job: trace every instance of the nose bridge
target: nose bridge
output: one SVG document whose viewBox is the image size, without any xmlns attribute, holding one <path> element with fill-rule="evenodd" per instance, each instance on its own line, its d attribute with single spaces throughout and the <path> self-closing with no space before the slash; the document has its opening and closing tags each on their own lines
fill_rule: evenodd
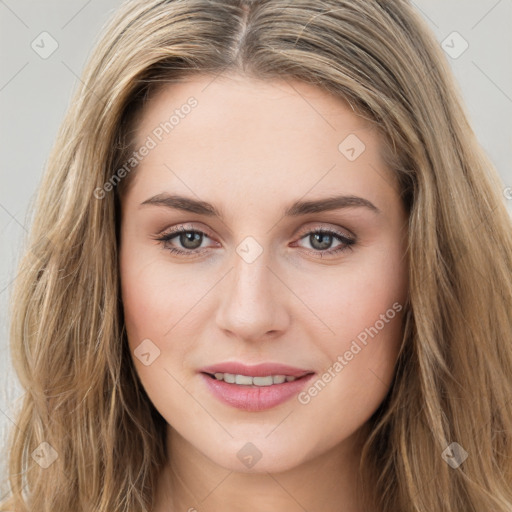
<svg viewBox="0 0 512 512">
<path fill-rule="evenodd" d="M 271 261 L 268 255 L 268 251 L 259 255 L 252 259 L 252 247 L 244 256 L 240 256 L 239 252 L 243 246 L 241 244 L 237 250 L 237 256 L 234 260 L 233 276 L 233 280 L 231 292 L 241 299 L 245 298 L 249 300 L 261 298 L 267 298 L 271 296 L 270 289 L 272 285 L 270 277 L 271 273 L 270 268 Z M 244 258 L 250 255 L 249 259 Z"/>
<path fill-rule="evenodd" d="M 220 328 L 230 331 L 241 338 L 250 339 L 261 337 L 270 331 L 277 331 L 284 328 L 286 315 L 281 293 L 277 288 L 281 285 L 271 269 L 272 263 L 269 249 L 264 249 L 253 237 L 247 237 L 236 247 L 236 253 L 233 258 L 233 266 L 223 290 L 223 294 L 217 315 L 217 323 Z"/>
</svg>

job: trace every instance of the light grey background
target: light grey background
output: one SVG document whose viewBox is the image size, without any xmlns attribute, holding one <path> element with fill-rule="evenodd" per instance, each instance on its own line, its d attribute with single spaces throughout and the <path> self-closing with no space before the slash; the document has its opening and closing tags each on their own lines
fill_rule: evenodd
<svg viewBox="0 0 512 512">
<path fill-rule="evenodd" d="M 10 364 L 8 345 L 8 304 L 13 282 L 16 278 L 16 264 L 29 223 L 27 210 L 38 186 L 47 157 L 86 60 L 104 24 L 121 0 L 0 0 L 0 149 L 0 355 L 0 450 L 3 450 L 8 429 L 14 428 L 15 411 L 22 393 Z M 509 27 L 512 16 L 512 0 L 415 0 L 414 4 L 431 26 L 440 44 L 455 55 L 463 49 L 464 39 L 470 46 L 457 58 L 447 57 L 455 74 L 470 114 L 470 120 L 478 137 L 500 174 L 504 187 L 512 187 L 512 122 L 512 32 Z M 56 51 L 46 59 L 41 58 L 31 46 L 34 40 L 44 52 L 50 48 L 51 39 L 39 35 L 47 31 L 58 44 Z M 4 454 L 0 451 L 0 479 L 5 477 Z M 507 200 L 504 192 L 504 201 L 512 215 L 512 193 Z M 458 32 L 462 38 L 452 32 Z"/>
</svg>

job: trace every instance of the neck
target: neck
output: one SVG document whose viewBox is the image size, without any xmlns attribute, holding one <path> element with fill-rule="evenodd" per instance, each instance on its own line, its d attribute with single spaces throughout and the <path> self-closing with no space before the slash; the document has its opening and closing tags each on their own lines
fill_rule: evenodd
<svg viewBox="0 0 512 512">
<path fill-rule="evenodd" d="M 299 512 L 320 510 L 324 512 L 364 512 L 361 497 L 361 483 L 358 477 L 359 462 L 363 438 L 362 431 L 357 432 L 320 456 L 307 460 L 288 470 L 274 473 L 256 471 L 257 465 L 252 472 L 238 472 L 227 469 L 217 464 L 200 452 L 172 428 L 168 426 L 167 434 L 168 462 L 161 473 L 158 485 L 155 512 L 199 511 L 204 512 L 228 512 L 242 510 L 246 512 L 258 512 L 262 510 L 286 510 L 292 512 Z"/>
</svg>

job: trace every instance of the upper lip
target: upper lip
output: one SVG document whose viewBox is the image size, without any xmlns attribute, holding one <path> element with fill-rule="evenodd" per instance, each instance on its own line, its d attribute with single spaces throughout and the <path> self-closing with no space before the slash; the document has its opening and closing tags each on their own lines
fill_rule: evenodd
<svg viewBox="0 0 512 512">
<path fill-rule="evenodd" d="M 205 367 L 200 370 L 200 372 L 213 374 L 218 373 L 226 373 L 256 377 L 263 377 L 273 375 L 280 375 L 297 377 L 301 377 L 315 372 L 310 370 L 306 370 L 291 366 L 278 363 L 273 363 L 269 362 L 251 366 L 238 362 L 232 361 L 230 362 L 223 362 Z"/>
</svg>

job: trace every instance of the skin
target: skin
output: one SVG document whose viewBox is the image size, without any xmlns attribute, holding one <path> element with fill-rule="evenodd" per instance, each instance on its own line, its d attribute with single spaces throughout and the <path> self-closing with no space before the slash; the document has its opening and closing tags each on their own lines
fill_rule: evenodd
<svg viewBox="0 0 512 512">
<path fill-rule="evenodd" d="M 159 480 L 155 511 L 319 511 L 362 512 L 361 485 L 356 478 L 362 443 L 367 435 L 366 423 L 388 393 L 402 338 L 402 312 L 394 315 L 317 395 L 304 405 L 295 397 L 269 410 L 249 413 L 224 404 L 211 394 L 198 371 L 201 367 L 222 361 L 278 362 L 315 371 L 317 380 L 348 349 L 359 334 L 373 325 L 394 303 L 405 304 L 408 292 L 406 248 L 407 218 L 393 173 L 382 164 L 380 136 L 342 100 L 314 86 L 296 81 L 261 81 L 236 75 L 202 76 L 165 86 L 146 105 L 137 125 L 137 148 L 155 128 L 193 95 L 199 103 L 140 163 L 123 198 L 120 247 L 122 295 L 128 339 L 135 367 L 149 398 L 167 422 L 168 462 Z M 315 200 L 335 195 L 355 195 L 371 201 L 381 213 L 359 206 L 284 218 L 284 210 L 296 200 Z M 140 205 L 149 198 L 162 193 L 177 194 L 210 202 L 224 213 L 224 219 L 153 205 Z M 199 255 L 192 257 L 171 254 L 156 237 L 178 227 L 205 231 Z M 309 232 L 318 227 L 337 230 L 357 241 L 347 250 L 327 255 L 343 243 L 333 237 L 322 247 Z M 349 134 L 355 134 L 367 148 L 352 162 L 337 147 Z M 248 235 L 256 239 L 263 252 L 250 264 L 235 251 Z M 250 441 L 263 456 L 251 469 L 243 465 L 236 454 Z M 161 353 L 146 367 L 133 352 L 147 338 Z M 200 244 L 184 246 L 178 235 L 166 245 L 191 251 Z"/>
</svg>

